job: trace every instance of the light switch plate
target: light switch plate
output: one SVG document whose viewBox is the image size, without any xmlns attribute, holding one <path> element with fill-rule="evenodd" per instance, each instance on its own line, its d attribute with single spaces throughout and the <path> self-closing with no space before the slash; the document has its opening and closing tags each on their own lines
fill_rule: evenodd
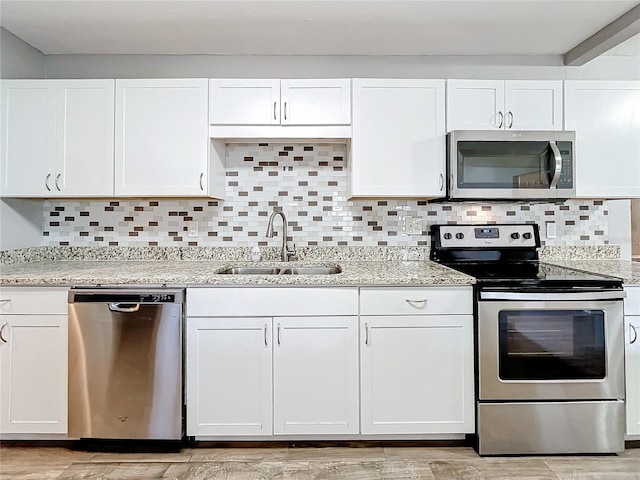
<svg viewBox="0 0 640 480">
<path fill-rule="evenodd" d="M 187 236 L 190 237 L 197 237 L 198 235 L 198 222 L 196 221 L 188 221 L 186 222 L 187 228 Z"/>
<path fill-rule="evenodd" d="M 557 234 L 557 226 L 555 222 L 553 221 L 549 221 L 545 223 L 546 229 L 546 238 L 551 239 L 552 239 L 556 238 Z"/>
<path fill-rule="evenodd" d="M 418 235 L 422 234 L 422 220 L 420 217 L 404 216 L 404 230 L 405 234 L 410 235 Z"/>
</svg>

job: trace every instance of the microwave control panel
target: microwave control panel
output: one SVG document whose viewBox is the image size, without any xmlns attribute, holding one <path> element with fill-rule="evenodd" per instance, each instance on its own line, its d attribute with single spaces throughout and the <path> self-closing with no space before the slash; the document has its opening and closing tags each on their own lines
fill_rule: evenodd
<svg viewBox="0 0 640 480">
<path fill-rule="evenodd" d="M 572 142 L 566 141 L 558 141 L 557 145 L 561 155 L 562 161 L 562 168 L 560 177 L 556 189 L 574 189 L 573 156 L 573 146 Z"/>
</svg>

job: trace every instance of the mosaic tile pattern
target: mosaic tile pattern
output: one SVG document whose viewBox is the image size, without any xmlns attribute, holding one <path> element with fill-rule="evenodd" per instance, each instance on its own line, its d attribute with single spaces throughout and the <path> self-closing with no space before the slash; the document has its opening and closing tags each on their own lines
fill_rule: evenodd
<svg viewBox="0 0 640 480">
<path fill-rule="evenodd" d="M 417 200 L 348 200 L 347 150 L 344 144 L 229 144 L 227 150 L 226 197 L 224 201 L 202 199 L 48 200 L 44 206 L 44 246 L 276 246 L 280 244 L 280 219 L 276 219 L 276 237 L 267 240 L 265 234 L 269 217 L 273 211 L 283 209 L 289 223 L 288 239 L 300 247 L 331 246 L 429 246 L 428 227 L 434 223 L 515 223 L 534 222 L 543 227 L 546 221 L 556 221 L 558 234 L 556 239 L 543 240 L 546 245 L 604 245 L 609 243 L 607 232 L 607 201 L 570 200 L 564 203 L 433 203 Z M 420 235 L 406 235 L 403 230 L 405 216 L 420 217 L 424 229 Z M 198 221 L 198 236 L 188 238 L 187 221 Z"/>
</svg>

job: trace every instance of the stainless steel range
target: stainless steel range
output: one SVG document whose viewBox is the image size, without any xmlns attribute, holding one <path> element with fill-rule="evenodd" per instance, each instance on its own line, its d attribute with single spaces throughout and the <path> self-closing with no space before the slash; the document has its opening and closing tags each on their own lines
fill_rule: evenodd
<svg viewBox="0 0 640 480">
<path fill-rule="evenodd" d="M 478 450 L 481 455 L 569 453 L 612 453 L 624 450 L 624 348 L 622 300 L 624 296 L 621 280 L 539 262 L 537 250 L 540 245 L 538 226 L 534 224 L 511 224 L 507 225 L 432 225 L 431 230 L 431 259 L 450 267 L 476 277 L 476 324 L 477 420 Z"/>
</svg>

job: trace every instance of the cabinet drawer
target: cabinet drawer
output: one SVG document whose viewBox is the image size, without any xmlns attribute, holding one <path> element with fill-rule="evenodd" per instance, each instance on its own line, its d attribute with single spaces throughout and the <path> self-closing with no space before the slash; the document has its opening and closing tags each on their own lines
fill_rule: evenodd
<svg viewBox="0 0 640 480">
<path fill-rule="evenodd" d="M 68 288 L 34 287 L 2 287 L 0 290 L 0 314 L 68 314 Z"/>
<path fill-rule="evenodd" d="M 625 315 L 640 315 L 640 286 L 625 286 L 624 290 L 626 295 L 624 302 L 624 311 Z"/>
<path fill-rule="evenodd" d="M 356 288 L 232 288 L 225 287 L 221 288 L 187 288 L 186 316 L 261 316 L 316 315 L 357 315 L 358 309 L 358 293 Z"/>
<path fill-rule="evenodd" d="M 362 288 L 360 294 L 360 315 L 391 315 L 440 314 L 473 314 L 473 298 L 472 287 L 409 287 L 393 288 L 373 287 L 371 288 Z"/>
</svg>

